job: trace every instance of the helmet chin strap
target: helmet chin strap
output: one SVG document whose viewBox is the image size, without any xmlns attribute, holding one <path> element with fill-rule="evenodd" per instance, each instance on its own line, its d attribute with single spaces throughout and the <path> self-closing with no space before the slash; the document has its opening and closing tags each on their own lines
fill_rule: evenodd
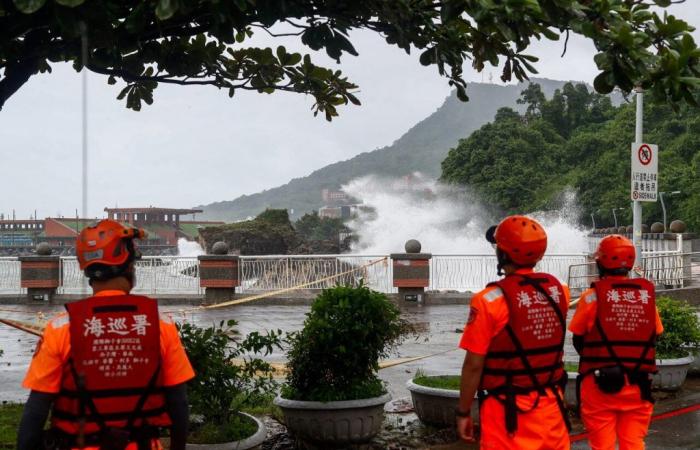
<svg viewBox="0 0 700 450">
<path fill-rule="evenodd" d="M 498 261 L 497 266 L 497 276 L 502 276 L 506 274 L 503 270 L 504 266 L 511 263 L 510 259 L 509 259 L 507 254 L 501 250 L 497 248 L 496 253 Z"/>
</svg>

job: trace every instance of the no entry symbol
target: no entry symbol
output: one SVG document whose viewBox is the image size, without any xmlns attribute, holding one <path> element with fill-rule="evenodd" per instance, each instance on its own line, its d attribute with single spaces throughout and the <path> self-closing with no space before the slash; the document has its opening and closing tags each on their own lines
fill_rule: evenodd
<svg viewBox="0 0 700 450">
<path fill-rule="evenodd" d="M 653 155 L 652 149 L 647 145 L 645 144 L 641 146 L 640 145 L 638 152 L 638 157 L 641 164 L 646 166 L 647 165 L 652 161 Z"/>
</svg>

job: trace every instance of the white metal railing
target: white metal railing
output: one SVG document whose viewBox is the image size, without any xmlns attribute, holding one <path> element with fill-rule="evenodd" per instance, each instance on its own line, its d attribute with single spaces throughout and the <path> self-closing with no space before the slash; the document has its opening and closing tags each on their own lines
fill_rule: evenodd
<svg viewBox="0 0 700 450">
<path fill-rule="evenodd" d="M 656 239 L 644 238 L 644 234 L 642 240 L 641 238 L 642 252 L 683 252 L 683 237 L 681 234 L 677 234 L 675 239 Z M 596 235 L 594 236 L 589 236 L 587 240 L 589 251 L 592 255 L 596 251 L 599 243 L 606 236 L 602 235 Z"/>
<path fill-rule="evenodd" d="M 133 293 L 159 294 L 200 294 L 199 279 L 199 264 L 196 257 L 167 256 L 148 256 L 136 261 L 136 287 Z M 89 292 L 89 286 L 83 273 L 79 268 L 76 257 L 61 257 L 61 275 L 62 285 L 58 288 L 58 293 L 71 294 Z"/>
<path fill-rule="evenodd" d="M 392 269 L 390 260 L 386 259 L 375 264 L 367 265 L 386 257 L 382 255 L 299 255 L 289 256 L 280 255 L 276 256 L 241 256 L 239 266 L 240 292 L 261 292 L 279 290 L 304 285 L 301 289 L 323 289 L 339 284 L 354 284 L 361 280 L 371 288 L 383 292 L 392 292 Z M 330 277 L 335 277 L 318 283 L 313 281 Z M 344 275 L 336 277 L 339 273 Z"/>
<path fill-rule="evenodd" d="M 665 289 L 681 288 L 689 285 L 700 276 L 699 264 L 694 261 L 700 257 L 700 253 L 664 252 L 645 252 L 642 258 L 642 275 L 655 283 L 658 288 Z M 577 264 L 569 266 L 568 282 L 572 292 L 579 292 L 589 287 L 590 283 L 598 279 L 598 270 L 595 262 L 588 262 L 583 264 Z"/>
<path fill-rule="evenodd" d="M 20 263 L 17 257 L 0 257 L 0 294 L 19 294 L 23 291 L 20 287 Z"/>
<path fill-rule="evenodd" d="M 488 283 L 497 279 L 497 259 L 495 255 L 433 255 L 430 261 L 430 283 L 429 290 L 444 291 L 448 290 L 464 292 L 480 290 Z M 568 265 L 586 262 L 586 256 L 582 254 L 567 254 L 565 255 L 546 255 L 538 265 L 536 270 L 550 273 L 561 280 L 565 280 L 568 274 Z"/>
<path fill-rule="evenodd" d="M 240 292 L 266 292 L 299 286 L 303 289 L 322 289 L 341 283 L 356 283 L 361 280 L 373 289 L 388 293 L 395 292 L 391 260 L 387 258 L 376 264 L 367 263 L 383 259 L 385 255 L 293 255 L 289 256 L 241 256 L 239 266 Z M 202 293 L 199 283 L 199 265 L 197 257 L 161 256 L 144 258 L 136 262 L 137 293 L 152 294 L 198 295 Z M 430 261 L 430 291 L 473 291 L 483 288 L 487 283 L 496 279 L 496 257 L 492 255 L 434 255 Z M 645 252 L 643 259 L 645 274 L 661 287 L 672 288 L 687 286 L 690 280 L 700 276 L 700 264 L 692 262 L 700 258 L 700 253 L 660 252 Z M 550 273 L 562 280 L 567 280 L 572 291 L 586 289 L 597 274 L 594 264 L 588 263 L 585 255 L 546 255 L 536 269 Z M 60 267 L 61 285 L 57 291 L 62 294 L 79 294 L 91 292 L 75 257 L 62 257 Z M 20 263 L 17 257 L 1 257 L 0 262 L 0 294 L 8 295 L 20 294 L 24 291 L 20 287 Z M 314 281 L 339 275 L 344 275 L 319 282 Z"/>
</svg>

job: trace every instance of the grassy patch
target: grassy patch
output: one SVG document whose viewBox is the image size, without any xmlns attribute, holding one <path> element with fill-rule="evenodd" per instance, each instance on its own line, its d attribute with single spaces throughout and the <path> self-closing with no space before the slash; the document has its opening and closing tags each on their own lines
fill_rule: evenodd
<svg viewBox="0 0 700 450">
<path fill-rule="evenodd" d="M 413 382 L 419 385 L 427 387 L 451 390 L 460 390 L 460 384 L 461 376 L 457 375 L 428 376 L 423 375 L 417 375 L 413 380 Z"/>
<path fill-rule="evenodd" d="M 14 449 L 16 446 L 17 432 L 19 425 L 24 405 L 20 404 L 4 404 L 0 406 L 0 449 Z"/>
<path fill-rule="evenodd" d="M 273 404 L 274 399 L 274 395 L 259 395 L 246 399 L 248 400 L 245 404 L 240 406 L 239 410 L 255 416 L 262 416 L 266 415 L 278 418 L 282 418 L 281 410 Z"/>
<path fill-rule="evenodd" d="M 241 440 L 252 436 L 257 430 L 257 426 L 256 422 L 248 417 L 240 415 L 232 416 L 232 421 L 224 426 L 220 426 L 210 422 L 199 424 L 191 424 L 188 438 L 188 442 L 195 444 L 214 444 Z"/>
<path fill-rule="evenodd" d="M 564 367 L 566 371 L 566 372 L 573 373 L 578 372 L 578 370 L 579 364 L 575 362 L 564 362 Z"/>
</svg>

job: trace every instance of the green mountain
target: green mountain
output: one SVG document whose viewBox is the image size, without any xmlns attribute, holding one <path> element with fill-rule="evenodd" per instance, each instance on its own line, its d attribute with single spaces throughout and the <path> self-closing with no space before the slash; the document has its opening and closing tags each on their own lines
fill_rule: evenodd
<svg viewBox="0 0 700 450">
<path fill-rule="evenodd" d="M 566 84 L 562 90 L 548 100 L 534 83 L 523 93 L 527 108 L 523 114 L 506 108 L 499 111 L 494 121 L 481 127 L 451 150 L 442 163 L 442 181 L 460 186 L 467 185 L 488 205 L 508 213 L 559 209 L 569 189 L 576 192 L 578 208 L 568 213 L 578 213 L 582 223 L 590 224 L 590 214 L 594 215 L 598 226 L 610 227 L 615 223 L 611 210 L 622 208 L 616 215 L 620 225 L 631 225 L 630 191 L 631 147 L 635 134 L 636 105 L 632 103 L 612 102 L 609 97 L 590 92 L 585 85 Z M 644 142 L 658 144 L 658 178 L 635 181 L 635 190 L 642 193 L 656 190 L 669 192 L 680 191 L 679 195 L 665 198 L 669 221 L 680 217 L 693 232 L 700 229 L 700 140 L 700 109 L 681 104 L 676 112 L 668 105 L 650 99 L 644 103 Z M 661 202 L 644 202 L 642 222 L 648 225 L 663 219 Z"/>
<path fill-rule="evenodd" d="M 371 174 L 401 176 L 418 171 L 436 178 L 441 175 L 441 164 L 451 148 L 455 147 L 461 138 L 465 138 L 485 124 L 493 120 L 498 109 L 505 106 L 524 111 L 516 102 L 526 84 L 504 86 L 472 82 L 469 87 L 470 101 L 465 103 L 458 100 L 454 93 L 432 114 L 414 126 L 390 146 L 360 154 L 348 160 L 335 163 L 315 171 L 306 177 L 293 179 L 287 184 L 254 194 L 242 196 L 234 200 L 218 202 L 197 207 L 204 210 L 205 219 L 232 221 L 258 215 L 267 208 L 294 209 L 293 219 L 323 206 L 321 194 L 322 189 L 336 189 L 353 179 Z M 545 79 L 533 79 L 532 83 L 538 83 L 549 98 L 557 88 L 561 88 L 565 82 Z"/>
</svg>

